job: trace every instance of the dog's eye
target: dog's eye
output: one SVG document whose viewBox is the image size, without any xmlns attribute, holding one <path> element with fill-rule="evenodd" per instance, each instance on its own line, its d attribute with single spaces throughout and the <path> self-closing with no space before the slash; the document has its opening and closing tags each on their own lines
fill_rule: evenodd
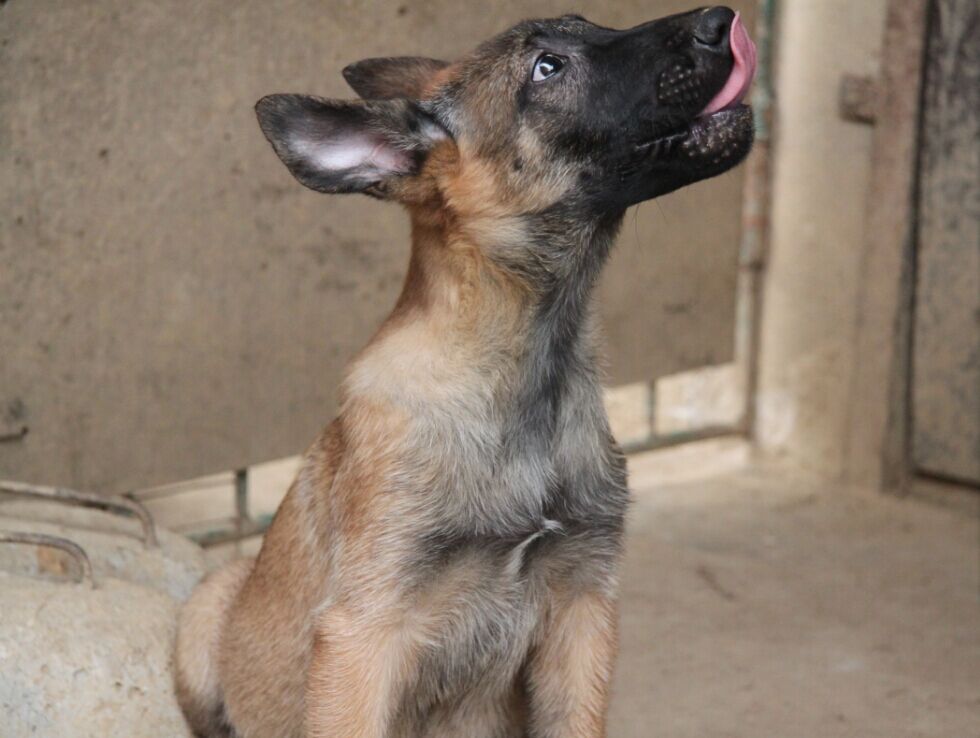
<svg viewBox="0 0 980 738">
<path fill-rule="evenodd" d="M 548 53 L 544 53 L 536 60 L 533 71 L 532 80 L 536 82 L 543 81 L 555 75 L 562 69 L 565 64 L 565 59 L 559 56 Z"/>
</svg>

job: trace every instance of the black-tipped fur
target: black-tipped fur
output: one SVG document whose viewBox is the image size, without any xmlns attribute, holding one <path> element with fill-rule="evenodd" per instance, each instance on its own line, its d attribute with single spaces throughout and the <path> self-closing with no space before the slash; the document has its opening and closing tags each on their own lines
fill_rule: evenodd
<svg viewBox="0 0 980 738">
<path fill-rule="evenodd" d="M 448 66 L 448 62 L 424 57 L 381 57 L 365 59 L 351 64 L 343 69 L 342 73 L 349 86 L 363 99 L 392 99 L 397 98 L 420 99 L 436 73 Z"/>
</svg>

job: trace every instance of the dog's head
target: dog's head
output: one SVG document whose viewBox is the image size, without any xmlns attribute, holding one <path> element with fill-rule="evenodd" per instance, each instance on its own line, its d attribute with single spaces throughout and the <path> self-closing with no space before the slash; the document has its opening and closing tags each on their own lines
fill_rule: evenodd
<svg viewBox="0 0 980 738">
<path fill-rule="evenodd" d="M 628 206 L 726 171 L 746 157 L 753 139 L 752 114 L 742 101 L 755 69 L 755 50 L 736 12 L 718 6 L 664 18 L 623 31 L 599 27 L 578 16 L 522 22 L 453 64 L 424 58 L 369 59 L 349 66 L 343 74 L 362 100 L 336 101 L 301 95 L 270 95 L 257 103 L 261 128 L 291 172 L 305 185 L 324 192 L 358 192 L 452 210 L 519 215 L 545 211 L 560 204 L 597 217 L 620 214 Z"/>
</svg>

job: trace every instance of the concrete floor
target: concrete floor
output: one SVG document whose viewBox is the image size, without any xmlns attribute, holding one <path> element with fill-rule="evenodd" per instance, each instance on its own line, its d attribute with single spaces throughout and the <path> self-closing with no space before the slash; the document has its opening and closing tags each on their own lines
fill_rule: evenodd
<svg viewBox="0 0 980 738">
<path fill-rule="evenodd" d="M 736 441 L 722 441 L 631 458 L 631 481 L 635 496 L 622 589 L 621 651 L 610 725 L 610 738 L 910 737 L 979 738 L 980 731 L 980 517 L 973 511 L 837 487 L 785 470 L 748 465 L 746 449 Z"/>
</svg>

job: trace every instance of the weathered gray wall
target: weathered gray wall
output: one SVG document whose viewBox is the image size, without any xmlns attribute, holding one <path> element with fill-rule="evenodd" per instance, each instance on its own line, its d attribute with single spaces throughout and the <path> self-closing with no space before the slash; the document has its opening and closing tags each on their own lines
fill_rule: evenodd
<svg viewBox="0 0 980 738">
<path fill-rule="evenodd" d="M 451 57 L 522 17 L 578 10 L 597 22 L 623 27 L 698 4 L 677 0 L 495 2 L 258 0 L 10 0 L 0 8 L 0 435 L 28 426 L 25 438 L 0 443 L 0 475 L 109 490 L 172 480 L 297 452 L 331 416 L 340 370 L 393 303 L 407 258 L 406 219 L 397 207 L 355 197 L 327 199 L 297 185 L 275 158 L 255 125 L 251 106 L 260 95 L 283 90 L 349 97 L 339 73 L 345 63 L 366 56 L 415 53 Z M 730 358 L 741 173 L 735 172 L 631 212 L 602 290 L 614 380 L 645 378 Z"/>
<path fill-rule="evenodd" d="M 914 461 L 919 470 L 980 485 L 980 34 L 980 9 L 974 0 L 938 0 L 933 7 L 927 51 L 920 165 L 918 250 L 914 318 L 912 382 L 912 441 Z"/>
</svg>

